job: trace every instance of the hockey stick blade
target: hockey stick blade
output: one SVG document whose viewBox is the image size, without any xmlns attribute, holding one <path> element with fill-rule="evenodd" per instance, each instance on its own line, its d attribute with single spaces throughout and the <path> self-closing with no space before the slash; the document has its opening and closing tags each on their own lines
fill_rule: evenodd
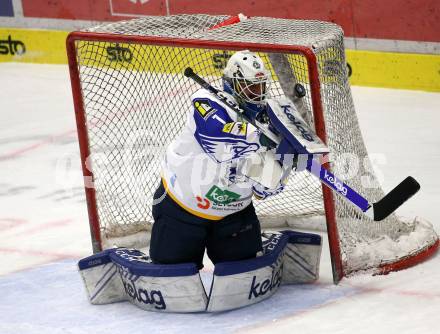
<svg viewBox="0 0 440 334">
<path fill-rule="evenodd" d="M 404 180 L 386 195 L 382 199 L 375 203 L 373 203 L 374 220 L 378 221 L 382 220 L 386 218 L 411 197 L 418 192 L 420 188 L 420 185 L 413 177 L 409 176 Z"/>
</svg>

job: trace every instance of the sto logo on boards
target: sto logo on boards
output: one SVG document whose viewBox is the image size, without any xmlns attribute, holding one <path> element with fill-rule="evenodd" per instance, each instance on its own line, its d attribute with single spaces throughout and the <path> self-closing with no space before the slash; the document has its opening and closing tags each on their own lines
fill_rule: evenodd
<svg viewBox="0 0 440 334">
<path fill-rule="evenodd" d="M 123 62 L 131 62 L 133 58 L 133 54 L 131 50 L 129 48 L 123 47 L 117 43 L 113 46 L 110 46 L 106 48 L 107 54 L 109 56 L 107 56 L 110 61 Z"/>
<path fill-rule="evenodd" d="M 224 69 L 229 59 L 232 55 L 225 51 L 222 52 L 224 53 L 215 53 L 212 57 L 213 65 L 215 69 Z"/>
<path fill-rule="evenodd" d="M 8 39 L 0 40 L 0 55 L 21 55 L 25 53 L 26 49 L 25 45 L 22 41 L 18 40 L 13 40 L 10 34 L 7 38 Z"/>
</svg>

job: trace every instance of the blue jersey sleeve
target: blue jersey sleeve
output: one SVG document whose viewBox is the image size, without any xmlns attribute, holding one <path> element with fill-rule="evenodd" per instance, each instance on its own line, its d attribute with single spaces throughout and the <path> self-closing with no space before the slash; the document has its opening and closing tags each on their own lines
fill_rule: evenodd
<svg viewBox="0 0 440 334">
<path fill-rule="evenodd" d="M 241 158 L 262 149 L 259 139 L 260 133 L 254 126 L 248 123 L 234 121 L 227 111 L 225 106 L 219 101 L 217 101 L 206 94 L 201 94 L 202 96 L 193 97 L 192 101 L 193 109 L 193 115 L 196 127 L 194 135 L 203 150 L 207 154 L 219 163 Z"/>
</svg>

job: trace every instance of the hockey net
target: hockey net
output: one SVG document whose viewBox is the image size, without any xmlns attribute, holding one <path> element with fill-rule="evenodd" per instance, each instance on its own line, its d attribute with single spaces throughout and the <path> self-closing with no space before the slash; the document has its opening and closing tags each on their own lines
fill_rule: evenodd
<svg viewBox="0 0 440 334">
<path fill-rule="evenodd" d="M 148 17 L 103 25 L 86 31 L 71 33 L 68 39 L 68 52 L 92 236 L 95 251 L 117 244 L 138 247 L 147 242 L 152 220 L 151 210 L 153 193 L 160 182 L 160 164 L 165 148 L 179 133 L 191 108 L 190 95 L 200 87 L 183 76 L 183 70 L 188 66 L 215 86 L 220 88 L 222 71 L 229 57 L 237 50 L 249 49 L 258 53 L 272 72 L 273 83 L 269 93 L 273 97 L 285 95 L 293 99 L 306 120 L 329 145 L 331 153 L 330 166 L 334 173 L 372 202 L 379 200 L 384 194 L 371 166 L 358 123 L 348 81 L 342 31 L 339 26 L 328 22 L 291 20 L 257 17 L 223 27 L 215 28 L 228 17 L 203 15 L 178 15 L 163 17 Z M 438 245 L 438 238 L 430 224 L 420 219 L 403 219 L 393 215 L 380 222 L 372 221 L 338 196 L 334 195 L 307 172 L 291 174 L 285 192 L 264 201 L 254 201 L 263 227 L 292 227 L 321 228 L 327 225 L 335 281 L 356 271 L 370 269 L 380 273 L 399 269 L 418 262 L 432 253 Z M 306 95 L 299 99 L 294 96 L 292 88 L 296 82 L 305 87 Z"/>
</svg>

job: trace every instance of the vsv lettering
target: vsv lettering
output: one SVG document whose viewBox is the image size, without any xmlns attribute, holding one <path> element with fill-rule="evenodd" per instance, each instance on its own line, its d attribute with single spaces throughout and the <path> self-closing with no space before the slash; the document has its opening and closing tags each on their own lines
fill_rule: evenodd
<svg viewBox="0 0 440 334">
<path fill-rule="evenodd" d="M 333 176 L 328 173 L 327 170 L 325 170 L 323 178 L 329 183 L 334 186 L 337 191 L 345 196 L 347 196 L 348 190 L 343 184 L 342 182 L 338 180 Z"/>
<path fill-rule="evenodd" d="M 257 283 L 256 281 L 257 277 L 253 275 L 253 279 L 251 285 L 248 297 L 249 300 L 263 296 L 274 289 L 279 287 L 281 284 L 283 269 L 283 264 L 281 263 L 278 265 L 276 265 L 272 272 L 271 278 Z M 277 264 L 282 260 L 282 256 L 277 260 Z"/>
<path fill-rule="evenodd" d="M 281 105 L 281 107 L 288 118 L 295 126 L 301 133 L 302 137 L 307 140 L 310 141 L 314 141 L 312 135 L 303 127 L 301 122 L 297 120 L 290 110 L 290 105 Z"/>
<path fill-rule="evenodd" d="M 124 47 L 122 47 L 117 43 L 116 42 L 115 46 L 106 48 L 108 56 L 109 61 L 125 62 L 129 62 L 133 59 L 133 55 L 132 51 L 128 48 Z"/>
<path fill-rule="evenodd" d="M 21 55 L 25 53 L 26 49 L 25 45 L 22 41 L 16 40 L 12 40 L 11 36 L 10 34 L 6 40 L 0 40 L 0 55 L 5 55 L 9 54 L 14 55 Z"/>
</svg>

